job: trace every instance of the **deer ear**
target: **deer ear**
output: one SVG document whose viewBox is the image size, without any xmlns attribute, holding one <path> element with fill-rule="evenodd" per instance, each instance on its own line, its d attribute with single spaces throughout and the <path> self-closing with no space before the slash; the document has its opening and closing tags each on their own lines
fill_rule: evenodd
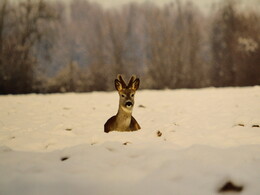
<svg viewBox="0 0 260 195">
<path fill-rule="evenodd" d="M 140 79 L 138 78 L 136 78 L 132 84 L 131 87 L 133 90 L 138 90 L 140 83 Z"/>
<path fill-rule="evenodd" d="M 120 91 L 124 88 L 123 87 L 121 83 L 118 79 L 115 79 L 115 87 L 117 91 Z"/>
</svg>

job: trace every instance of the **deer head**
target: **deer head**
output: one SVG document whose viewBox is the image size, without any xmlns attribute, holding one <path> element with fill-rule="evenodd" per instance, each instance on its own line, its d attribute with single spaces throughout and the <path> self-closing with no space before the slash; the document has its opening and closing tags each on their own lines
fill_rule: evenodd
<svg viewBox="0 0 260 195">
<path fill-rule="evenodd" d="M 134 77 L 136 76 L 132 76 L 129 81 L 128 84 L 126 84 L 121 75 L 118 75 L 117 79 L 115 79 L 115 87 L 119 94 L 120 99 L 119 103 L 119 107 L 122 109 L 127 112 L 132 112 L 132 111 L 134 104 L 134 98 L 136 90 L 139 88 L 140 80 L 141 79 Z"/>
</svg>

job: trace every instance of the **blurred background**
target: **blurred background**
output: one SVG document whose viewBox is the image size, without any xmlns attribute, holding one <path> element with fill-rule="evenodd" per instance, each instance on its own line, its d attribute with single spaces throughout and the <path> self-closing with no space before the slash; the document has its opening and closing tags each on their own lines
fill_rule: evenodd
<svg viewBox="0 0 260 195">
<path fill-rule="evenodd" d="M 138 0 L 133 1 L 71 0 L 0 0 L 0 94 L 43 93 L 72 92 L 105 91 L 114 90 L 114 80 L 119 72 L 127 77 L 133 74 L 138 75 L 141 79 L 141 89 L 163 89 L 215 87 L 260 85 L 260 0 L 243 1 L 221 0 L 207 1 L 156 0 L 152 1 Z"/>
</svg>

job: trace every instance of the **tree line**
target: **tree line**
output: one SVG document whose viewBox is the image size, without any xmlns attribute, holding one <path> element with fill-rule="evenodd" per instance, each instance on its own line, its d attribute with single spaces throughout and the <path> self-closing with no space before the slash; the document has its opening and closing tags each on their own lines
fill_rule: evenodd
<svg viewBox="0 0 260 195">
<path fill-rule="evenodd" d="M 148 2 L 140 4 L 136 3 L 129 3 L 121 7 L 104 9 L 101 5 L 85 0 L 75 0 L 67 4 L 60 2 L 51 2 L 43 0 L 23 0 L 17 3 L 6 0 L 0 2 L 0 94 L 36 93 L 73 92 L 102 91 L 113 90 L 113 81 L 117 74 L 122 74 L 128 77 L 134 73 L 141 78 L 141 88 L 154 89 L 198 88 L 213 86 L 217 87 L 236 86 L 251 86 L 260 84 L 260 14 L 254 10 L 242 9 L 239 4 L 232 1 L 224 1 L 211 10 L 211 14 L 205 15 L 194 3 L 176 0 L 163 6 L 159 6 Z"/>
</svg>

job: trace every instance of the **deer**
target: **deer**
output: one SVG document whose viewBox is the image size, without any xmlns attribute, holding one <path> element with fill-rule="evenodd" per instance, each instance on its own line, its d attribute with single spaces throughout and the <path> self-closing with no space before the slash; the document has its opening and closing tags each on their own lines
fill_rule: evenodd
<svg viewBox="0 0 260 195">
<path fill-rule="evenodd" d="M 141 129 L 140 125 L 138 123 L 132 115 L 132 113 L 134 105 L 134 101 L 135 93 L 138 89 L 140 84 L 140 79 L 133 75 L 127 84 L 125 82 L 121 75 L 119 74 L 115 80 L 114 82 L 115 86 L 115 88 L 118 92 L 119 96 L 119 106 L 117 114 L 108 119 L 104 126 L 104 131 L 105 133 L 109 133 L 111 131 L 122 131 L 120 132 L 135 131 Z"/>
</svg>

